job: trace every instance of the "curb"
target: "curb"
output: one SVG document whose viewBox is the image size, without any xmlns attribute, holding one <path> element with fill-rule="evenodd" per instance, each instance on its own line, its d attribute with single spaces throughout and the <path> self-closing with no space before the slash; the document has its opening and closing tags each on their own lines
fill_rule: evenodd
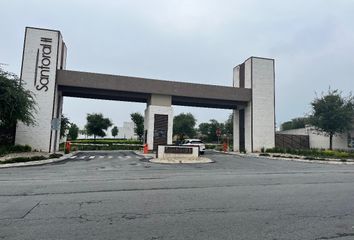
<svg viewBox="0 0 354 240">
<path fill-rule="evenodd" d="M 259 156 L 255 156 L 253 157 L 261 158 L 265 158 L 273 160 L 277 160 L 290 161 L 308 163 L 326 164 L 339 165 L 354 165 L 354 162 L 350 161 L 349 162 L 347 161 L 344 162 L 340 160 L 315 160 L 299 159 L 293 158 L 279 157 Z"/>
<path fill-rule="evenodd" d="M 133 151 L 135 154 L 143 158 L 144 159 L 149 160 L 153 158 L 154 158 L 155 154 L 143 154 L 142 152 L 138 151 Z"/>
<path fill-rule="evenodd" d="M 264 156 L 260 156 L 257 154 L 243 154 L 235 152 L 226 152 L 215 150 L 214 151 L 216 152 L 230 155 L 234 155 L 242 157 L 247 157 L 262 158 L 264 159 L 265 158 L 273 160 L 278 160 L 291 161 L 307 163 L 329 164 L 340 165 L 354 165 L 354 161 L 346 161 L 344 162 L 339 159 L 318 160 L 310 160 L 298 158 L 292 158 L 280 157 Z"/>
<path fill-rule="evenodd" d="M 183 159 L 179 160 L 181 159 L 150 159 L 149 161 L 150 163 L 161 164 L 189 164 L 206 164 L 215 163 L 215 161 L 207 158 L 204 158 L 203 161 L 197 160 Z"/>
<path fill-rule="evenodd" d="M 43 160 L 36 161 L 22 162 L 16 163 L 0 164 L 0 169 L 4 168 L 21 167 L 34 166 L 38 166 L 53 163 L 59 162 L 65 160 L 70 157 L 74 154 L 78 153 L 76 152 L 71 152 L 73 153 L 65 154 L 59 158 L 55 158 Z"/>
<path fill-rule="evenodd" d="M 142 158 L 141 160 L 156 164 L 200 164 L 211 163 L 215 163 L 215 161 L 208 159 L 210 161 L 200 162 L 181 160 L 172 161 L 167 159 L 163 159 L 159 160 L 155 159 L 155 154 L 144 154 L 138 151 L 134 151 L 134 153 Z"/>
</svg>

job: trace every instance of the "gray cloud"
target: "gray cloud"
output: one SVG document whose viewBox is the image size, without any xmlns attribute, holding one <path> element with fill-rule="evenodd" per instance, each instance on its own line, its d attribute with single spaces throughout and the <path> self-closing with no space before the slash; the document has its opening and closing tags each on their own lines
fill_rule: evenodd
<svg viewBox="0 0 354 240">
<path fill-rule="evenodd" d="M 252 55 L 276 58 L 276 108 L 277 122 L 282 122 L 294 117 L 300 116 L 309 111 L 309 102 L 313 99 L 315 91 L 320 92 L 331 86 L 342 90 L 346 93 L 353 89 L 354 61 L 354 30 L 353 26 L 354 18 L 354 2 L 349 0 L 333 0 L 289 1 L 271 0 L 231 1 L 191 0 L 113 1 L 84 1 L 4 0 L 2 4 L 2 14 L 0 24 L 2 35 L 0 47 L 0 62 L 7 63 L 7 69 L 16 73 L 20 71 L 24 26 L 32 26 L 57 29 L 61 31 L 68 46 L 68 69 L 155 78 L 211 84 L 232 85 L 232 68 Z M 87 112 L 102 112 L 117 124 L 129 120 L 129 114 L 134 111 L 144 112 L 145 104 L 75 99 L 65 99 L 64 111 L 72 120 L 82 126 Z M 192 111 L 200 122 L 214 118 L 220 121 L 225 120 L 230 111 L 209 109 L 175 107 L 175 113 Z"/>
</svg>

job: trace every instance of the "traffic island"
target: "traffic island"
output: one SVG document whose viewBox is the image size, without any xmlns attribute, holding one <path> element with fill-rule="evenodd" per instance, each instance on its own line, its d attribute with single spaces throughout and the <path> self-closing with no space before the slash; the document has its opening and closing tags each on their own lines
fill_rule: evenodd
<svg viewBox="0 0 354 240">
<path fill-rule="evenodd" d="M 203 157 L 200 157 L 196 158 L 168 158 L 160 159 L 158 158 L 150 159 L 149 162 L 156 163 L 174 164 L 188 164 L 205 163 L 213 163 L 214 161 L 210 159 Z"/>
<path fill-rule="evenodd" d="M 200 151 L 199 146 L 185 146 L 163 145 L 158 145 L 157 157 L 149 160 L 150 162 L 155 163 L 179 164 L 183 164 L 204 163 L 210 163 L 215 162 L 205 157 L 200 157 Z"/>
</svg>

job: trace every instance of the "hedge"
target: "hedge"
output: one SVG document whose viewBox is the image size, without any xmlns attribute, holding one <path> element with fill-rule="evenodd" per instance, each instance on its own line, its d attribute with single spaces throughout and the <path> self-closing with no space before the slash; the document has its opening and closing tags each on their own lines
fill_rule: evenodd
<svg viewBox="0 0 354 240">
<path fill-rule="evenodd" d="M 139 150 L 143 148 L 143 145 L 132 145 L 128 144 L 124 145 L 119 145 L 109 144 L 105 145 L 101 144 L 97 145 L 93 144 L 87 145 L 79 144 L 75 144 L 75 143 L 71 145 L 71 150 L 73 151 L 77 151 L 77 150 L 81 151 L 98 150 Z"/>
<path fill-rule="evenodd" d="M 41 156 L 25 157 L 19 157 L 10 159 L 3 161 L 0 162 L 0 164 L 17 163 L 21 162 L 25 162 L 36 161 L 50 159 L 55 158 L 59 158 L 64 155 L 60 154 L 54 153 L 56 154 L 52 154 L 48 156 L 50 157 Z"/>
<path fill-rule="evenodd" d="M 354 151 L 334 150 L 314 149 L 287 149 L 279 148 L 275 147 L 275 148 L 268 149 L 267 148 L 265 152 L 270 153 L 282 153 L 298 155 L 313 157 L 337 158 L 341 159 L 354 158 Z"/>
<path fill-rule="evenodd" d="M 29 152 L 32 150 L 30 146 L 26 145 L 6 145 L 4 146 L 0 146 L 0 156 L 1 156 L 12 153 Z"/>
<path fill-rule="evenodd" d="M 96 141 L 93 139 L 80 139 L 71 141 L 73 143 L 82 143 L 99 144 L 108 144 L 112 143 L 127 144 L 142 144 L 142 142 L 137 140 L 133 140 L 119 139 L 96 139 Z"/>
</svg>

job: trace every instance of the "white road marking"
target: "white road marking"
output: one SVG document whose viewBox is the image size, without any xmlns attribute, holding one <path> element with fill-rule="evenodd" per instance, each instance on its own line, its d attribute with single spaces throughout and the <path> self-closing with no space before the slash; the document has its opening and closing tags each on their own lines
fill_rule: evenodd
<svg viewBox="0 0 354 240">
<path fill-rule="evenodd" d="M 87 156 L 81 156 L 80 159 L 83 159 Z"/>
<path fill-rule="evenodd" d="M 104 156 L 99 156 L 99 158 L 104 158 Z"/>
<path fill-rule="evenodd" d="M 131 156 L 126 156 L 127 159 L 131 158 Z"/>
<path fill-rule="evenodd" d="M 113 158 L 113 156 L 108 156 L 109 159 Z"/>
<path fill-rule="evenodd" d="M 95 156 L 90 156 L 89 159 L 91 159 L 95 158 Z"/>
<path fill-rule="evenodd" d="M 78 156 L 74 156 L 70 157 L 70 159 L 73 159 L 77 157 Z"/>
<path fill-rule="evenodd" d="M 122 156 L 118 156 L 118 158 L 122 159 L 123 157 Z"/>
</svg>

